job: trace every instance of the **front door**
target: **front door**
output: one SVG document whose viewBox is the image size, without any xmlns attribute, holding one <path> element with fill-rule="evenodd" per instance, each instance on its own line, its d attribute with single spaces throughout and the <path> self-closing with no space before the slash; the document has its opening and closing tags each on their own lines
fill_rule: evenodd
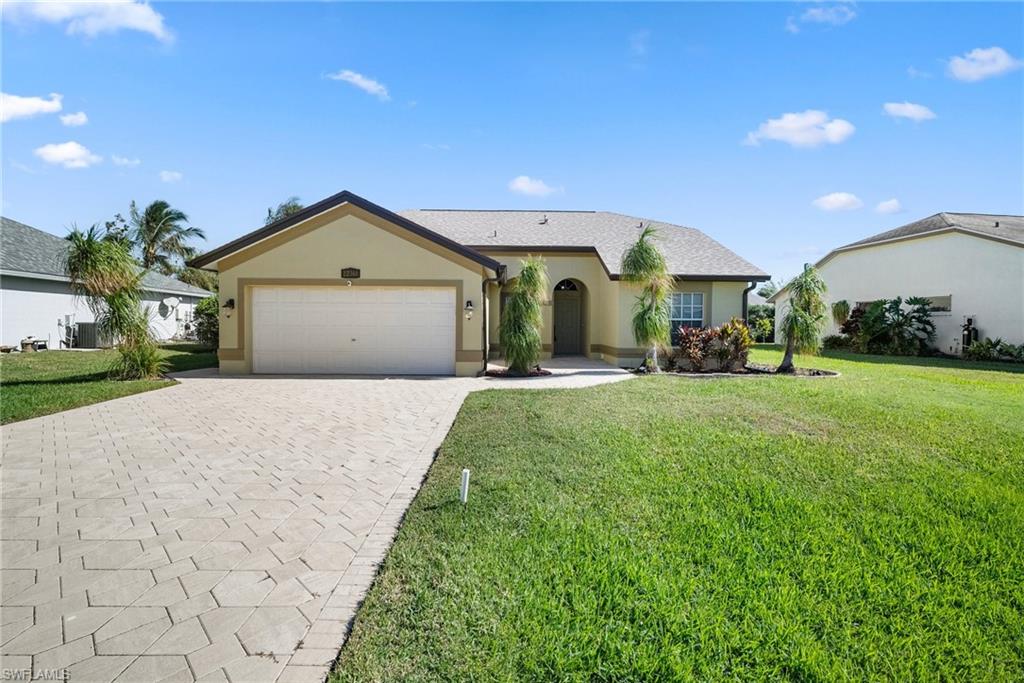
<svg viewBox="0 0 1024 683">
<path fill-rule="evenodd" d="M 574 355 L 582 353 L 581 344 L 581 299 L 579 291 L 563 291 L 555 290 L 554 295 L 554 353 Z"/>
</svg>

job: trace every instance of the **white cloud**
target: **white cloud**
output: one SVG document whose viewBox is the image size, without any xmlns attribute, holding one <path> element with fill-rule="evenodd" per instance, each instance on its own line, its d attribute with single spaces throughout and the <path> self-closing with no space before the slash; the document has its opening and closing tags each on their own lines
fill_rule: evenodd
<svg viewBox="0 0 1024 683">
<path fill-rule="evenodd" d="M 35 155 L 47 163 L 59 165 L 71 169 L 84 168 L 102 162 L 102 157 L 94 154 L 84 146 L 74 140 L 63 143 L 45 145 L 34 150 Z"/>
<path fill-rule="evenodd" d="M 894 198 L 880 202 L 875 208 L 875 212 L 882 214 L 894 214 L 904 211 L 901 202 L 895 198 Z"/>
<path fill-rule="evenodd" d="M 932 74 L 928 72 L 920 70 L 913 66 L 907 67 L 907 75 L 911 78 L 920 78 L 924 79 L 931 78 Z"/>
<path fill-rule="evenodd" d="M 769 120 L 761 124 L 756 131 L 748 133 L 744 144 L 758 146 L 762 140 L 774 140 L 784 142 L 796 147 L 815 147 L 825 144 L 839 144 L 855 133 L 855 127 L 848 121 L 836 118 L 830 120 L 826 112 L 818 110 L 808 110 L 800 113 L 785 113 L 779 118 Z"/>
<path fill-rule="evenodd" d="M 59 117 L 62 124 L 68 127 L 75 127 L 84 125 L 88 123 L 88 118 L 85 112 L 79 112 L 66 114 Z"/>
<path fill-rule="evenodd" d="M 134 0 L 101 0 L 97 1 L 61 2 L 57 1 L 5 3 L 4 16 L 16 22 L 28 23 L 35 21 L 65 25 L 67 35 L 81 35 L 92 38 L 105 33 L 114 33 L 120 30 L 132 30 L 150 34 L 162 42 L 169 43 L 174 39 L 173 33 L 164 25 L 164 17 L 153 9 L 148 3 Z"/>
<path fill-rule="evenodd" d="M 548 185 L 542 180 L 529 177 L 525 175 L 520 175 L 511 180 L 508 184 L 508 189 L 513 192 L 519 194 L 542 197 L 562 192 L 562 188 L 555 188 Z"/>
<path fill-rule="evenodd" d="M 356 72 L 346 69 L 332 74 L 328 74 L 327 78 L 346 82 L 367 93 L 376 96 L 382 101 L 389 101 L 391 98 L 387 88 L 384 84 Z"/>
<path fill-rule="evenodd" d="M 51 93 L 48 99 L 33 96 L 27 97 L 19 96 L 6 93 L 0 93 L 0 123 L 20 118 L 27 118 L 39 115 L 61 111 L 62 107 L 62 95 L 55 93 Z"/>
<path fill-rule="evenodd" d="M 442 143 L 435 144 L 429 143 L 424 143 L 420 145 L 424 149 L 434 151 L 446 151 L 450 150 L 450 145 Z"/>
<path fill-rule="evenodd" d="M 848 4 L 835 4 L 831 5 L 817 5 L 806 9 L 798 16 L 789 16 L 784 27 L 787 32 L 795 34 L 800 32 L 800 24 L 814 24 L 836 26 L 841 26 L 853 20 L 857 15 L 856 11 Z"/>
<path fill-rule="evenodd" d="M 141 163 L 141 159 L 123 157 L 116 155 L 112 155 L 111 160 L 116 166 L 127 167 L 133 167 L 137 166 Z"/>
<path fill-rule="evenodd" d="M 183 175 L 181 172 L 168 170 L 160 170 L 159 176 L 162 182 L 169 183 L 179 182 L 183 179 Z"/>
<path fill-rule="evenodd" d="M 894 118 L 905 118 L 918 122 L 937 118 L 936 114 L 926 106 L 905 101 L 901 103 L 893 102 L 885 103 L 883 106 L 885 113 Z"/>
<path fill-rule="evenodd" d="M 834 212 L 835 211 L 846 211 L 858 209 L 863 206 L 863 202 L 856 195 L 845 192 L 836 192 L 821 196 L 813 201 L 812 205 L 824 211 Z"/>
<path fill-rule="evenodd" d="M 630 53 L 635 57 L 643 57 L 647 55 L 650 49 L 650 40 L 651 32 L 648 30 L 640 30 L 632 32 L 629 36 Z"/>
<path fill-rule="evenodd" d="M 1004 74 L 1019 68 L 1024 64 L 1021 60 L 1014 58 L 1001 47 L 975 48 L 961 56 L 951 58 L 948 65 L 949 75 L 954 79 L 967 82 L 973 82 Z"/>
</svg>

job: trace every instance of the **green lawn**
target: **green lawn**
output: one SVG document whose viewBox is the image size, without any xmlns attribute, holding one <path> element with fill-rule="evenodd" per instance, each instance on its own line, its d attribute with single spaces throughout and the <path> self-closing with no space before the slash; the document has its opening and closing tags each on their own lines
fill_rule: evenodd
<svg viewBox="0 0 1024 683">
<path fill-rule="evenodd" d="M 161 379 L 153 380 L 121 381 L 107 379 L 108 370 L 117 354 L 111 350 L 96 351 L 53 351 L 0 355 L 0 423 L 8 423 L 163 387 L 170 386 L 173 382 Z M 217 365 L 216 353 L 193 345 L 179 344 L 162 346 L 172 372 Z"/>
<path fill-rule="evenodd" d="M 835 355 L 828 358 L 799 358 L 799 365 L 839 370 L 840 378 L 767 377 L 713 380 L 655 376 L 584 390 L 483 392 L 469 396 L 357 619 L 332 681 L 452 680 L 457 681 L 824 680 L 1024 680 L 1024 375 L 1018 366 Z M 472 468 L 470 504 L 464 510 L 456 500 L 461 468 Z M 778 362 L 778 351 L 758 349 L 754 361 Z"/>
</svg>

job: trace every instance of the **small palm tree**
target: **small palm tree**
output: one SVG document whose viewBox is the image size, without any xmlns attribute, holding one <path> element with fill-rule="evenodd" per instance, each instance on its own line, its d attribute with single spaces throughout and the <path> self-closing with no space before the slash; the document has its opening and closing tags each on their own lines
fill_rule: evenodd
<svg viewBox="0 0 1024 683">
<path fill-rule="evenodd" d="M 503 354 L 508 362 L 508 372 L 518 375 L 526 375 L 537 365 L 541 349 L 541 331 L 543 323 L 542 305 L 548 290 L 548 280 L 546 266 L 541 257 L 528 256 L 522 263 L 521 273 L 511 284 L 511 289 L 501 313 L 499 333 Z"/>
<path fill-rule="evenodd" d="M 168 202 L 157 199 L 140 212 L 133 201 L 130 207 L 131 240 L 140 253 L 142 266 L 147 269 L 156 268 L 165 275 L 173 275 L 177 262 L 189 259 L 196 254 L 196 250 L 188 242 L 193 239 L 205 239 L 205 233 L 198 227 L 185 225 L 188 221 L 187 214 L 170 206 Z"/>
<path fill-rule="evenodd" d="M 142 307 L 141 280 L 144 274 L 132 256 L 129 244 L 114 232 L 102 236 L 96 225 L 83 232 L 75 228 L 67 237 L 69 244 L 64 257 L 64 269 L 75 292 L 85 297 L 95 317 L 100 335 L 118 343 L 119 358 L 110 369 L 113 375 L 124 379 L 136 379 L 154 376 L 163 371 L 166 365 L 152 339 L 149 329 L 149 311 Z"/>
<path fill-rule="evenodd" d="M 843 325 L 849 320 L 851 309 L 849 302 L 846 300 L 840 300 L 833 303 L 831 309 L 833 320 L 838 328 Z"/>
<path fill-rule="evenodd" d="M 658 350 L 671 344 L 669 296 L 674 286 L 674 279 L 669 273 L 665 257 L 653 241 L 658 232 L 650 225 L 642 229 L 637 241 L 624 254 L 620 268 L 622 280 L 639 285 L 641 289 L 633 308 L 632 330 L 635 341 L 640 346 L 648 349 L 649 370 L 659 371 Z"/>
<path fill-rule="evenodd" d="M 777 373 L 790 373 L 794 372 L 793 357 L 794 353 L 812 353 L 818 350 L 820 332 L 824 322 L 827 308 L 823 298 L 828 289 L 815 268 L 810 265 L 806 265 L 803 272 L 789 283 L 788 307 L 783 317 L 780 329 L 786 345 L 783 361 L 777 369 Z"/>
<path fill-rule="evenodd" d="M 298 196 L 291 196 L 274 209 L 270 208 L 267 209 L 267 216 L 265 220 L 265 225 L 269 225 L 277 221 L 297 213 L 304 208 Z"/>
</svg>

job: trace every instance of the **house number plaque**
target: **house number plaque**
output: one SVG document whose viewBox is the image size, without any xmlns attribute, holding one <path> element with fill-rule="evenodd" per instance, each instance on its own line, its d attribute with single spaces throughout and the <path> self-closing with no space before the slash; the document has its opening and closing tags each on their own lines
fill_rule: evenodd
<svg viewBox="0 0 1024 683">
<path fill-rule="evenodd" d="M 341 269 L 341 277 L 344 279 L 358 279 L 361 275 L 361 271 L 357 268 L 348 267 Z"/>
</svg>

